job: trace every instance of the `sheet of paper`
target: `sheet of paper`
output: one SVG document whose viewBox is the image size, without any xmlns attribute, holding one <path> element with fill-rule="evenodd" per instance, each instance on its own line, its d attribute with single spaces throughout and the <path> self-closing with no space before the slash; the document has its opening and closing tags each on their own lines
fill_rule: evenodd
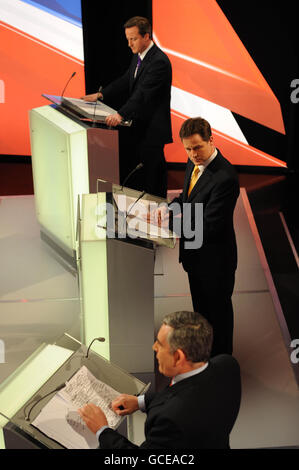
<svg viewBox="0 0 299 470">
<path fill-rule="evenodd" d="M 147 218 L 147 214 L 160 206 L 152 201 L 143 199 L 137 200 L 138 198 L 115 194 L 114 196 L 117 206 L 120 211 L 125 211 L 127 215 L 126 220 L 128 227 L 128 233 L 132 232 L 133 233 L 139 232 L 152 238 L 174 238 L 173 232 L 169 230 L 168 221 L 166 221 L 165 226 L 160 226 L 152 220 L 148 223 Z"/>
<path fill-rule="evenodd" d="M 94 108 L 95 110 L 95 115 L 98 116 L 107 116 L 111 114 L 114 110 L 113 109 L 98 101 L 96 102 L 88 102 L 81 99 L 73 98 L 67 98 L 67 100 L 80 108 L 86 112 L 90 113 L 94 113 Z"/>
<path fill-rule="evenodd" d="M 50 400 L 37 417 L 32 424 L 49 437 L 53 439 L 69 449 L 96 449 L 99 444 L 96 436 L 87 427 L 77 412 L 77 408 L 71 406 L 61 397 L 57 394 Z"/>
<path fill-rule="evenodd" d="M 58 392 L 58 394 L 67 401 L 71 402 L 75 407 L 79 408 L 88 403 L 94 403 L 95 405 L 100 407 L 106 416 L 109 426 L 114 429 L 119 425 L 121 418 L 115 414 L 111 407 L 111 403 L 120 393 L 116 391 L 111 387 L 95 378 L 91 372 L 84 366 L 67 382 L 67 383 L 65 388 Z"/>
<path fill-rule="evenodd" d="M 84 365 L 66 384 L 66 386 L 61 390 L 48 402 L 35 419 L 32 424 L 49 437 L 59 442 L 68 449 L 77 449 L 98 448 L 98 442 L 96 437 L 87 427 L 82 419 L 77 412 L 78 409 L 87 403 L 93 403 L 101 408 L 106 415 L 109 427 L 114 429 L 119 425 L 121 418 L 112 411 L 111 404 L 112 400 L 120 394 L 109 386 L 95 378 L 91 373 Z"/>
</svg>

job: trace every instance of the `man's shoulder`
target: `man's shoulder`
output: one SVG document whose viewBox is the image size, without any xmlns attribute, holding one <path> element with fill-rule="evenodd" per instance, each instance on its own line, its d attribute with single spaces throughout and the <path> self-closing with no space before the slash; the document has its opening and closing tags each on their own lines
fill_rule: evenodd
<svg viewBox="0 0 299 470">
<path fill-rule="evenodd" d="M 236 170 L 234 166 L 227 158 L 223 156 L 219 149 L 216 157 L 211 163 L 208 167 L 212 173 L 219 173 L 224 179 L 228 178 L 236 180 L 238 180 L 238 175 Z"/>
<path fill-rule="evenodd" d="M 234 168 L 233 164 L 223 155 L 219 149 L 217 149 L 217 155 L 215 159 L 215 162 L 219 164 L 219 165 L 226 166 L 230 168 Z"/>
<path fill-rule="evenodd" d="M 238 362 L 236 358 L 231 355 L 227 354 L 220 354 L 210 359 L 210 363 L 211 369 L 222 370 L 226 374 L 228 370 L 238 374 L 240 373 L 240 367 Z"/>
<path fill-rule="evenodd" d="M 161 60 L 165 61 L 170 64 L 171 64 L 169 59 L 166 53 L 161 49 L 154 43 L 154 44 L 148 53 L 153 59 L 157 60 Z"/>
</svg>

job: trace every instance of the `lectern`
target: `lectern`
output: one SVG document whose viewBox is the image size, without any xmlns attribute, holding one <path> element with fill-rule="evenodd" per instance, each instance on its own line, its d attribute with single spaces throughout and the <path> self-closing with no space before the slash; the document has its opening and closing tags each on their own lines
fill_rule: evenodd
<svg viewBox="0 0 299 470">
<path fill-rule="evenodd" d="M 105 336 L 106 342 L 95 344 L 95 349 L 98 353 L 132 373 L 145 374 L 154 372 L 154 355 L 152 349 L 154 338 L 154 268 L 155 244 L 163 244 L 173 248 L 176 240 L 170 231 L 161 232 L 157 227 L 150 227 L 143 218 L 138 220 L 141 224 L 137 225 L 137 214 L 143 206 L 146 211 L 149 204 L 165 203 L 165 200 L 118 185 L 110 185 L 113 191 L 82 195 L 82 212 L 79 233 L 80 280 L 84 329 L 84 341 L 86 345 L 96 336 Z"/>
<path fill-rule="evenodd" d="M 0 394 L 1 412 L 6 415 L 9 421 L 0 415 L 0 427 L 4 425 L 3 432 L 4 444 L 6 448 L 14 449 L 43 448 L 59 449 L 64 448 L 61 444 L 39 431 L 32 423 L 43 407 L 53 398 L 54 392 L 58 385 L 63 384 L 71 378 L 82 366 L 86 366 L 95 377 L 120 392 L 139 395 L 145 391 L 146 385 L 139 380 L 105 359 L 91 349 L 86 359 L 87 347 L 65 333 L 55 344 L 42 344 L 5 382 L 0 385 Z M 123 426 L 123 433 L 128 435 L 128 439 L 133 439 L 134 429 L 131 428 L 133 421 L 129 418 L 127 422 L 127 429 Z M 30 419 L 26 419 L 31 408 Z"/>
<path fill-rule="evenodd" d="M 119 183 L 119 140 L 118 129 L 112 129 L 107 127 L 104 122 L 105 116 L 116 111 L 100 103 L 95 108 L 81 102 L 83 100 L 67 99 L 50 95 L 43 95 L 53 104 L 33 109 L 29 113 L 33 178 L 37 218 L 41 228 L 41 236 L 73 265 L 76 258 L 76 238 L 77 202 L 79 194 L 96 192 L 96 179 L 100 178 Z M 124 122 L 123 126 L 129 126 L 131 122 Z"/>
</svg>

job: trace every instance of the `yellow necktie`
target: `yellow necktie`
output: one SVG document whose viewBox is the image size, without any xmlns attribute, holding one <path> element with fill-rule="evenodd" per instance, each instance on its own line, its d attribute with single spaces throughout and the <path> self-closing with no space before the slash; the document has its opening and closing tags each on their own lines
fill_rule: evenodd
<svg viewBox="0 0 299 470">
<path fill-rule="evenodd" d="M 196 183 L 198 179 L 199 173 L 199 167 L 197 166 L 195 166 L 191 176 L 190 183 L 188 191 L 188 196 L 189 196 Z"/>
</svg>

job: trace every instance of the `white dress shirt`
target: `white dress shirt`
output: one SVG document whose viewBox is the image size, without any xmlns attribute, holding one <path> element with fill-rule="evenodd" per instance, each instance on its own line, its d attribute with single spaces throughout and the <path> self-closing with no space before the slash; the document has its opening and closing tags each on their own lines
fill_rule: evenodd
<svg viewBox="0 0 299 470">
<path fill-rule="evenodd" d="M 198 177 L 199 178 L 203 173 L 207 167 L 214 159 L 217 155 L 218 152 L 216 148 L 215 149 L 211 156 L 202 164 L 198 165 L 199 170 Z"/>
<path fill-rule="evenodd" d="M 152 40 L 149 45 L 142 53 L 138 53 L 139 58 L 140 56 L 141 61 L 143 60 L 147 53 L 151 48 L 154 44 L 154 43 Z M 134 77 L 135 78 L 137 73 L 138 67 L 137 65 L 135 70 Z"/>
</svg>

